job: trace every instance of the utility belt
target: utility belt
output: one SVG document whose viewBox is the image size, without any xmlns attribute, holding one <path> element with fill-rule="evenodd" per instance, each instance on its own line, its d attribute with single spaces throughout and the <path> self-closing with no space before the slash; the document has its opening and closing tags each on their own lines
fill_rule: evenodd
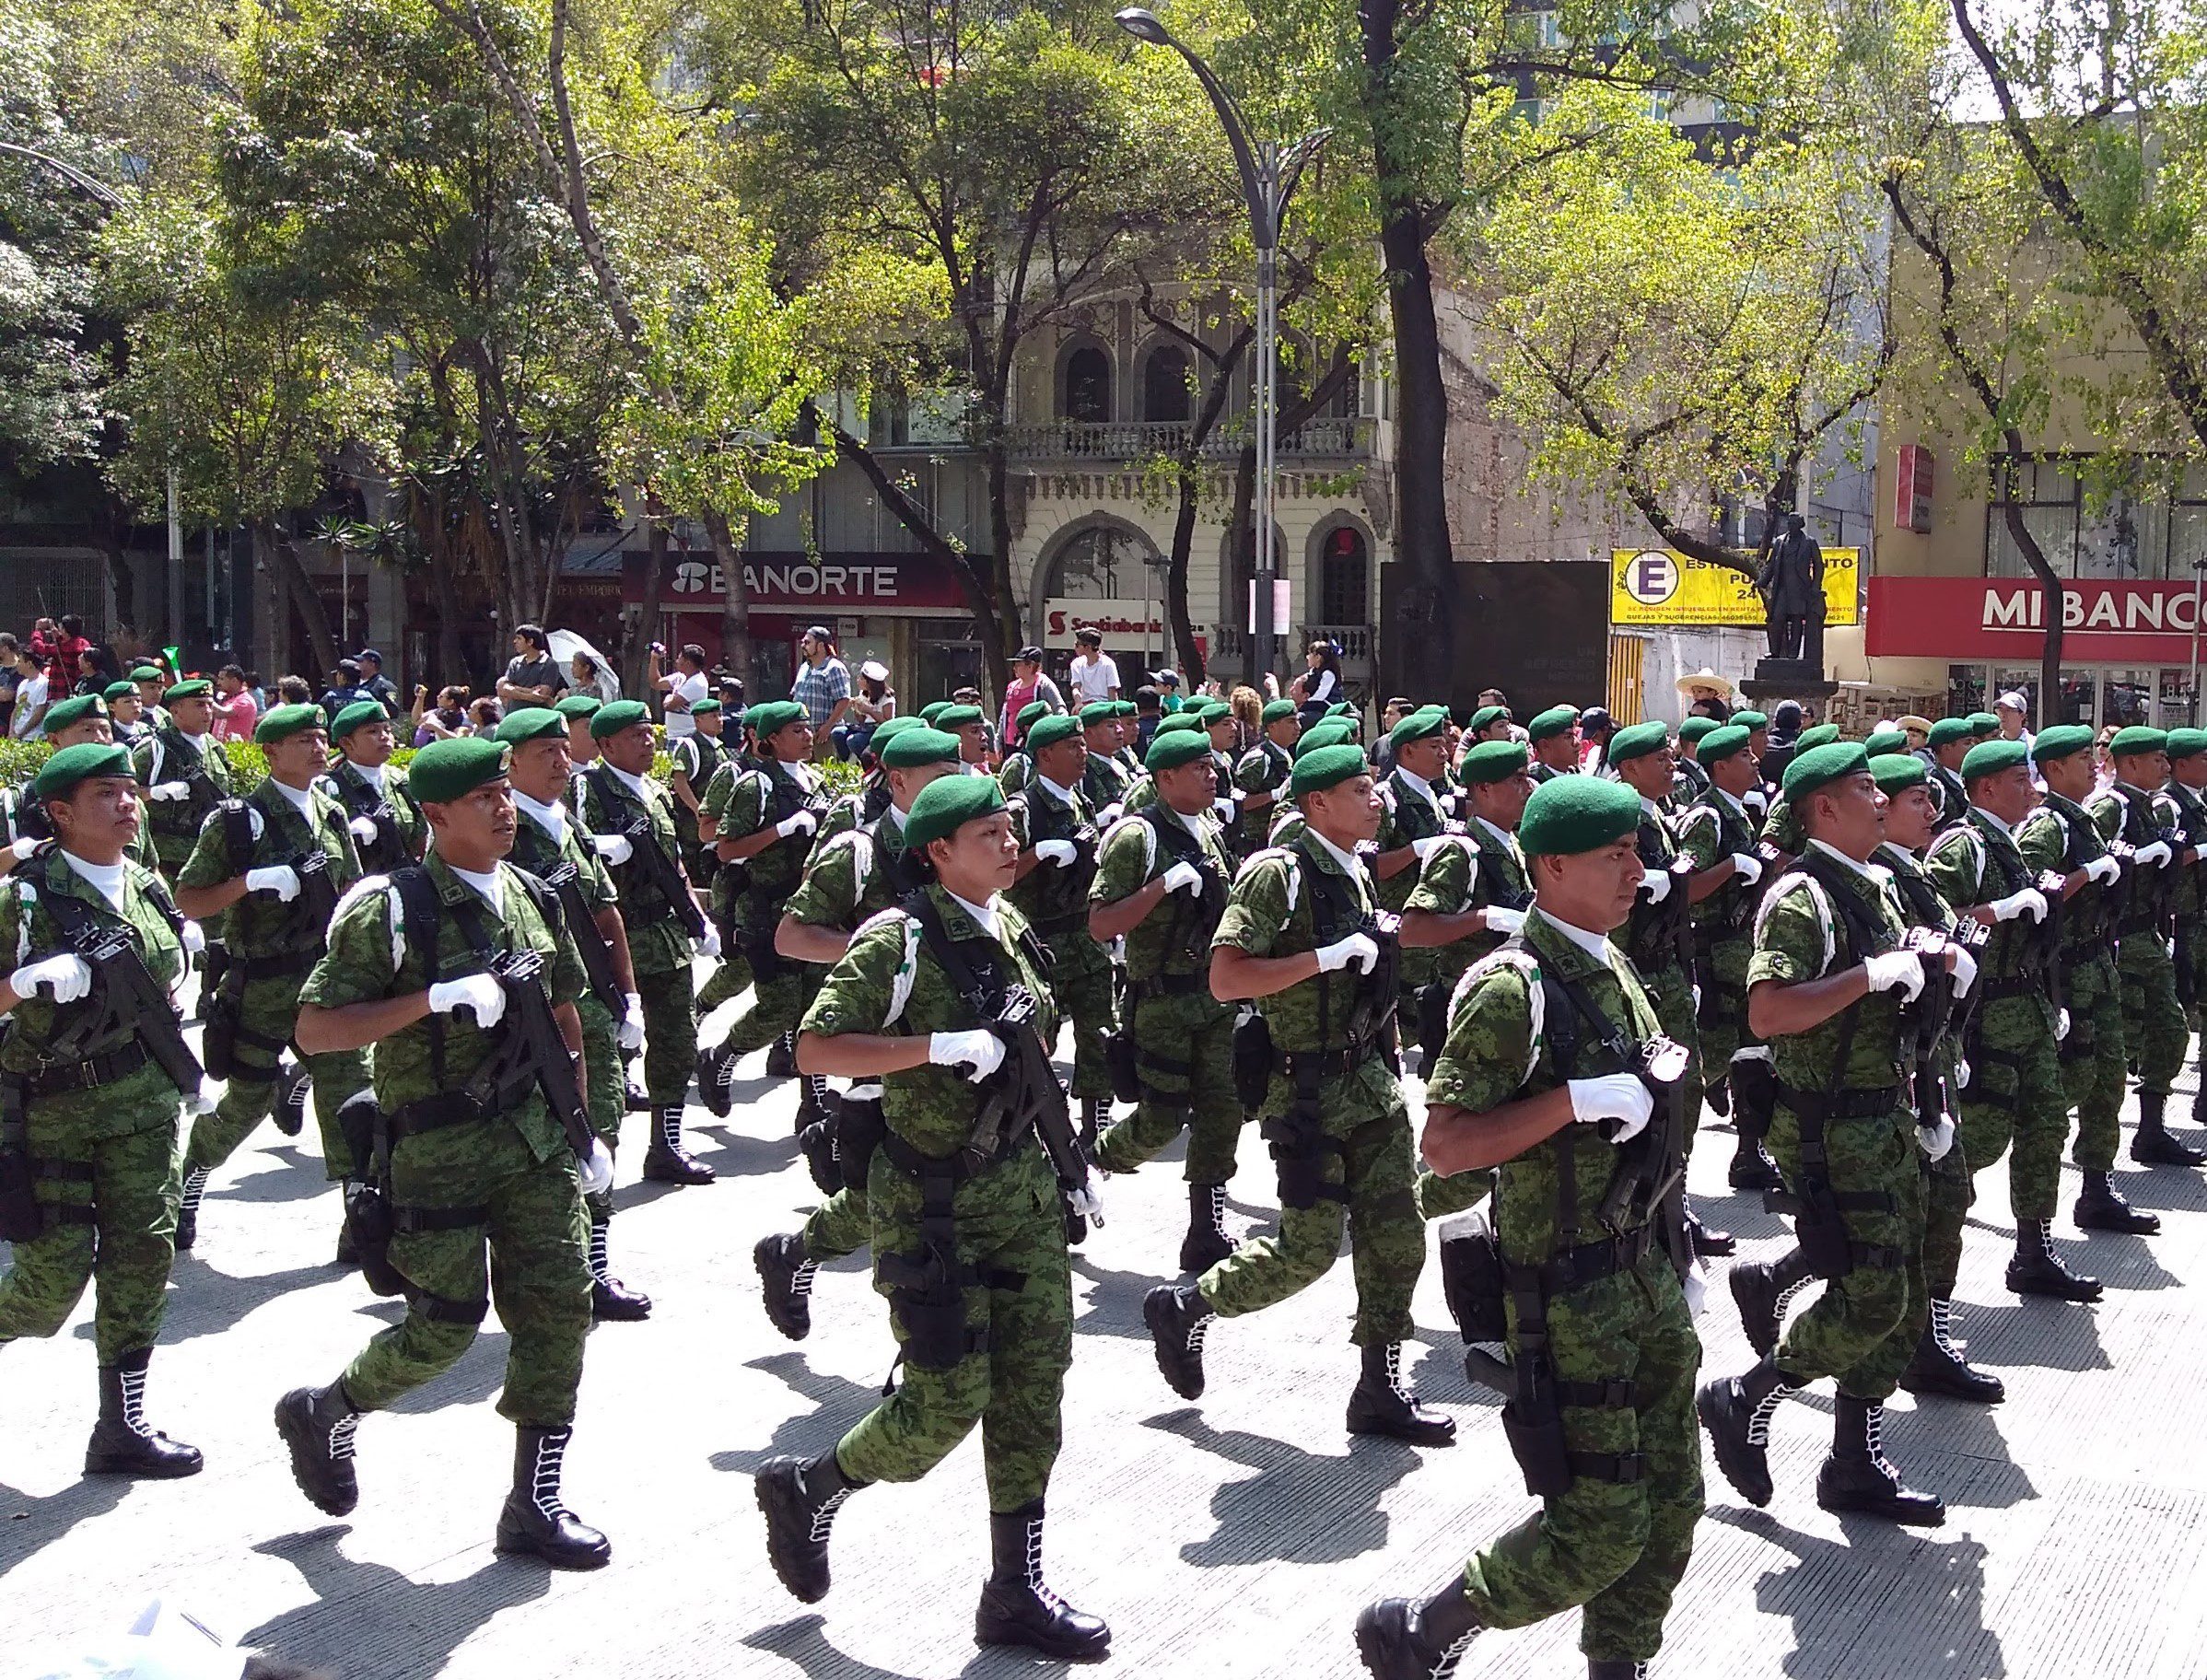
<svg viewBox="0 0 2207 1680">
<path fill-rule="evenodd" d="M 1808 1091 L 1780 1082 L 1779 1098 L 1796 1115 L 1800 1142 L 1800 1169 L 1790 1190 L 1766 1192 L 1766 1206 L 1794 1216 L 1796 1240 L 1814 1274 L 1834 1281 L 1858 1268 L 1894 1269 L 1906 1264 L 1900 1247 L 1856 1242 L 1848 1231 L 1843 1216 L 1851 1213 L 1891 1215 L 1898 1211 L 1895 1196 L 1884 1191 L 1838 1191 L 1831 1187 L 1824 1126 L 1829 1122 L 1888 1117 L 1902 1100 L 1899 1085 L 1860 1091 Z"/>
<path fill-rule="evenodd" d="M 1137 1004 L 1158 997 L 1182 997 L 1198 994 L 1209 995 L 1209 976 L 1202 972 L 1182 974 L 1161 974 L 1139 980 L 1128 980 L 1125 988 L 1127 1002 Z"/>
<path fill-rule="evenodd" d="M 312 949 L 265 957 L 226 956 L 217 979 L 212 979 L 201 1005 L 203 1022 L 202 1059 L 208 1077 L 237 1082 L 269 1084 L 278 1078 L 277 1062 L 292 1043 L 289 1033 L 280 1037 L 259 1032 L 242 1025 L 244 990 L 256 981 L 303 976 L 319 962 L 327 946 L 319 940 Z M 266 1058 L 264 1065 L 240 1060 L 236 1053 L 241 1044 L 258 1050 Z"/>
<path fill-rule="evenodd" d="M 1054 916 L 1034 918 L 1030 924 L 1038 938 L 1047 939 L 1087 928 L 1087 915 L 1085 910 L 1075 910 Z"/>
<path fill-rule="evenodd" d="M 1136 1029 L 1136 1012 L 1140 1003 L 1159 998 L 1209 996 L 1208 977 L 1201 974 L 1153 975 L 1139 981 L 1123 980 L 1116 1024 L 1105 1038 L 1105 1060 L 1115 1101 L 1126 1102 L 1153 1102 L 1185 1105 L 1187 1082 L 1192 1079 L 1193 1065 L 1187 1059 L 1166 1056 L 1141 1043 Z M 1180 1091 L 1161 1090 L 1153 1076 L 1161 1073 L 1182 1080 Z"/>
<path fill-rule="evenodd" d="M 1328 1134 L 1320 1116 L 1318 1094 L 1323 1082 L 1351 1073 L 1375 1056 L 1393 1053 L 1391 1041 L 1375 1032 L 1335 1050 L 1281 1053 L 1278 1060 L 1294 1093 L 1285 1114 L 1262 1116 L 1259 1128 L 1276 1165 L 1282 1208 L 1308 1210 L 1324 1199 L 1346 1205 L 1347 1156 L 1353 1140 Z M 1323 1165 L 1327 1155 L 1340 1157 L 1344 1169 L 1339 1182 L 1328 1181 Z M 1359 1133 L 1391 1123 L 1384 1117 L 1359 1128 Z"/>
<path fill-rule="evenodd" d="M 955 1194 L 962 1184 L 997 1170 L 1028 1141 L 1028 1130 L 1009 1137 L 991 1155 L 977 1158 L 970 1149 L 948 1157 L 925 1156 L 893 1133 L 884 1133 L 878 1147 L 897 1168 L 917 1181 L 922 1194 L 917 1248 L 875 1254 L 876 1280 L 889 1296 L 903 1333 L 899 1359 L 920 1371 L 949 1371 L 969 1357 L 987 1354 L 989 1345 L 988 1323 L 970 1324 L 963 1297 L 971 1287 L 1014 1293 L 1025 1287 L 1026 1274 L 962 1262 L 956 1249 Z"/>
<path fill-rule="evenodd" d="M 2000 976 L 1980 975 L 1977 988 L 1980 1015 L 1983 1005 L 2016 997 L 2043 997 L 2046 993 L 2045 976 L 2038 968 L 2033 967 L 2013 975 Z"/>
<path fill-rule="evenodd" d="M 61 1225 L 94 1225 L 97 1207 L 90 1195 L 95 1172 L 89 1162 L 45 1161 L 31 1156 L 28 1136 L 29 1107 L 34 1099 L 105 1086 L 135 1073 L 152 1059 L 144 1045 L 133 1040 L 101 1055 L 45 1068 L 34 1074 L 0 1073 L 0 1239 L 16 1244 L 35 1240 Z M 40 1184 L 83 1184 L 87 1188 L 85 1201 L 47 1201 L 37 1196 L 36 1186 Z"/>
<path fill-rule="evenodd" d="M 402 1139 L 488 1118 L 479 1102 L 463 1091 L 449 1091 L 408 1104 L 386 1116 L 370 1091 L 364 1091 L 348 1099 L 338 1110 L 335 1123 L 352 1158 L 343 1191 L 344 1224 L 359 1254 L 364 1278 L 378 1296 L 405 1298 L 411 1310 L 430 1322 L 478 1326 L 488 1311 L 488 1297 L 465 1301 L 438 1296 L 415 1283 L 393 1260 L 390 1251 L 393 1237 L 485 1228 L 491 1219 L 488 1207 L 429 1208 L 398 1203 L 392 1189 L 391 1152 Z"/>
</svg>

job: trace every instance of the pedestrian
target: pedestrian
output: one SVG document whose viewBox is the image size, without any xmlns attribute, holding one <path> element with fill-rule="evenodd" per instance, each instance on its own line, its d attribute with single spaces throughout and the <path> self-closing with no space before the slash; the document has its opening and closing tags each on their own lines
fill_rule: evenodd
<svg viewBox="0 0 2207 1680">
<path fill-rule="evenodd" d="M 1307 726 L 1325 715 L 1330 706 L 1343 699 L 1339 650 L 1329 638 L 1312 638 L 1305 650 L 1306 668 L 1290 684 L 1290 697 L 1296 700 Z"/>
<path fill-rule="evenodd" d="M 1075 630 L 1076 653 L 1068 669 L 1072 706 L 1082 707 L 1101 701 L 1117 700 L 1120 694 L 1120 676 L 1115 661 L 1102 651 L 1102 632 L 1091 625 Z"/>
<path fill-rule="evenodd" d="M 1177 671 L 1169 667 L 1153 673 L 1150 685 L 1157 691 L 1162 715 L 1169 716 L 1178 711 L 1184 704 L 1182 694 L 1182 679 Z"/>
<path fill-rule="evenodd" d="M 694 706 L 710 693 L 706 671 L 706 661 L 701 644 L 684 644 L 676 651 L 673 672 L 661 673 L 661 645 L 653 643 L 646 677 L 650 688 L 665 696 L 663 704 L 665 737 L 670 743 L 693 734 L 695 727 L 692 713 Z"/>
<path fill-rule="evenodd" d="M 496 685 L 496 700 L 503 706 L 553 706 L 567 687 L 566 678 L 551 654 L 543 626 L 531 623 L 517 625 L 509 638 L 513 655 Z M 493 717 L 490 727 L 495 728 L 496 718 Z"/>
<path fill-rule="evenodd" d="M 384 671 L 382 655 L 374 648 L 364 648 L 354 658 L 360 673 L 360 686 L 384 707 L 388 716 L 395 719 L 403 709 L 398 686 Z"/>
<path fill-rule="evenodd" d="M 473 734 L 492 734 L 502 718 L 504 707 L 500 700 L 492 696 L 479 696 L 469 703 L 466 714 L 466 732 Z"/>
<path fill-rule="evenodd" d="M 416 684 L 412 715 L 414 729 L 412 744 L 416 750 L 436 740 L 455 737 L 465 733 L 467 729 L 466 705 L 469 693 L 463 684 L 449 684 L 439 689 L 435 706 L 428 705 L 429 690 L 426 685 Z"/>
<path fill-rule="evenodd" d="M 51 685 L 44 664 L 34 647 L 18 649 L 16 659 L 18 681 L 10 720 L 10 734 L 18 741 L 32 740 L 38 737 L 49 702 Z"/>
<path fill-rule="evenodd" d="M 858 685 L 844 721 L 832 731 L 836 756 L 847 763 L 860 759 L 877 726 L 896 715 L 896 697 L 889 683 L 889 669 L 878 661 L 867 660 L 859 667 Z"/>
<path fill-rule="evenodd" d="M 1012 660 L 1012 679 L 1007 685 L 998 720 L 998 735 L 1008 754 L 1022 743 L 1024 727 L 1019 720 L 1037 701 L 1045 703 L 1045 710 L 1064 709 L 1064 697 L 1057 683 L 1043 671 L 1044 649 L 1031 645 L 1021 648 Z"/>
<path fill-rule="evenodd" d="M 215 677 L 211 730 L 214 740 L 223 742 L 251 741 L 261 711 L 246 683 L 246 674 L 240 666 L 230 662 L 221 667 Z"/>
<path fill-rule="evenodd" d="M 790 689 L 789 699 L 802 707 L 812 731 L 814 754 L 824 754 L 832 740 L 832 732 L 848 712 L 851 700 L 851 680 L 847 665 L 834 655 L 832 636 L 824 625 L 809 626 L 800 642 L 800 665 Z"/>
<path fill-rule="evenodd" d="M 14 706 L 18 687 L 23 679 L 19 667 L 21 648 L 18 639 L 12 632 L 0 632 L 0 731 L 13 732 L 8 728 Z"/>
</svg>

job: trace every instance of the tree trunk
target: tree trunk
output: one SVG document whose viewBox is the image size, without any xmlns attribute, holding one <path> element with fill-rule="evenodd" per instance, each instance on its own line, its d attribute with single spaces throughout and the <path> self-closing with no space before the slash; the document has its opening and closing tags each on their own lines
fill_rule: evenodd
<svg viewBox="0 0 2207 1680">
<path fill-rule="evenodd" d="M 752 683 L 753 661 L 747 589 L 740 554 L 725 512 L 708 508 L 702 517 L 723 577 L 721 627 L 721 664 L 742 682 L 747 695 Z"/>
<path fill-rule="evenodd" d="M 1021 595 L 1013 584 L 1010 555 L 1012 539 L 1010 514 L 1010 468 L 998 415 L 984 446 L 990 522 L 992 601 L 988 609 L 976 615 L 983 633 L 981 638 L 986 669 L 987 704 L 992 708 L 999 705 L 1010 681 L 1010 656 L 1023 645 L 1021 628 Z"/>
<path fill-rule="evenodd" d="M 251 530 L 256 555 L 276 586 L 278 601 L 287 598 L 308 631 L 309 657 L 324 681 L 334 672 L 340 653 L 321 600 L 288 537 L 276 528 L 273 519 L 254 520 Z M 279 646 L 280 662 L 288 662 L 288 648 Z"/>
<path fill-rule="evenodd" d="M 2022 507 L 2010 496 L 2005 511 L 2005 526 L 2040 586 L 2045 635 L 2041 657 L 2038 727 L 2040 730 L 2061 721 L 2059 700 L 2062 646 L 2065 627 L 2063 612 L 2064 592 L 2061 579 L 2026 524 Z M 2011 448 L 2020 448 L 2020 436 L 2011 430 Z"/>
<path fill-rule="evenodd" d="M 658 636 L 662 581 L 668 550 L 668 535 L 662 523 L 654 517 L 647 526 L 648 546 L 647 568 L 637 616 L 632 621 L 624 640 L 622 659 L 624 695 L 649 702 L 645 687 L 649 645 Z"/>
<path fill-rule="evenodd" d="M 1165 603 L 1171 636 L 1181 669 L 1183 694 L 1197 694 L 1207 676 L 1206 660 L 1195 636 L 1188 601 L 1187 574 L 1198 509 L 1201 468 L 1184 457 L 1178 467 L 1180 492 L 1165 578 Z"/>
</svg>

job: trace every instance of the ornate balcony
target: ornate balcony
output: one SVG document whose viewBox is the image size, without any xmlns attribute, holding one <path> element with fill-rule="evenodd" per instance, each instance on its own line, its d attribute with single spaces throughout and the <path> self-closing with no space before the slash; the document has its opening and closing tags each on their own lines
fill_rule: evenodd
<svg viewBox="0 0 2207 1680">
<path fill-rule="evenodd" d="M 1185 422 L 1092 422 L 1063 421 L 1007 427 L 1007 445 L 1013 459 L 1040 461 L 1074 461 L 1123 462 L 1181 453 L 1192 427 Z M 1279 440 L 1281 460 L 1355 460 L 1371 452 L 1374 420 L 1365 416 L 1316 418 Z M 1239 434 L 1215 430 L 1200 449 L 1206 459 L 1232 460 L 1242 445 Z"/>
</svg>

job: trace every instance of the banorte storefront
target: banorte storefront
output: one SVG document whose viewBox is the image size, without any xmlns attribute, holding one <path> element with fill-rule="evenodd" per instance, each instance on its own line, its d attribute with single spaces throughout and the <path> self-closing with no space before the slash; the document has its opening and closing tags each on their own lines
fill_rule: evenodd
<svg viewBox="0 0 2207 1680">
<path fill-rule="evenodd" d="M 2130 581 L 2074 578 L 2062 581 L 2061 719 L 2093 725 L 2146 722 L 2166 729 L 2198 718 L 2197 679 L 2207 643 L 2201 619 L 2201 585 L 2194 581 Z M 1871 577 L 1864 648 L 1870 658 L 1940 662 L 1946 671 L 1947 710 L 1956 714 L 1988 708 L 2002 692 L 2019 691 L 2031 700 L 2034 727 L 2047 621 L 2045 598 L 2036 580 L 1998 578 Z"/>
</svg>

